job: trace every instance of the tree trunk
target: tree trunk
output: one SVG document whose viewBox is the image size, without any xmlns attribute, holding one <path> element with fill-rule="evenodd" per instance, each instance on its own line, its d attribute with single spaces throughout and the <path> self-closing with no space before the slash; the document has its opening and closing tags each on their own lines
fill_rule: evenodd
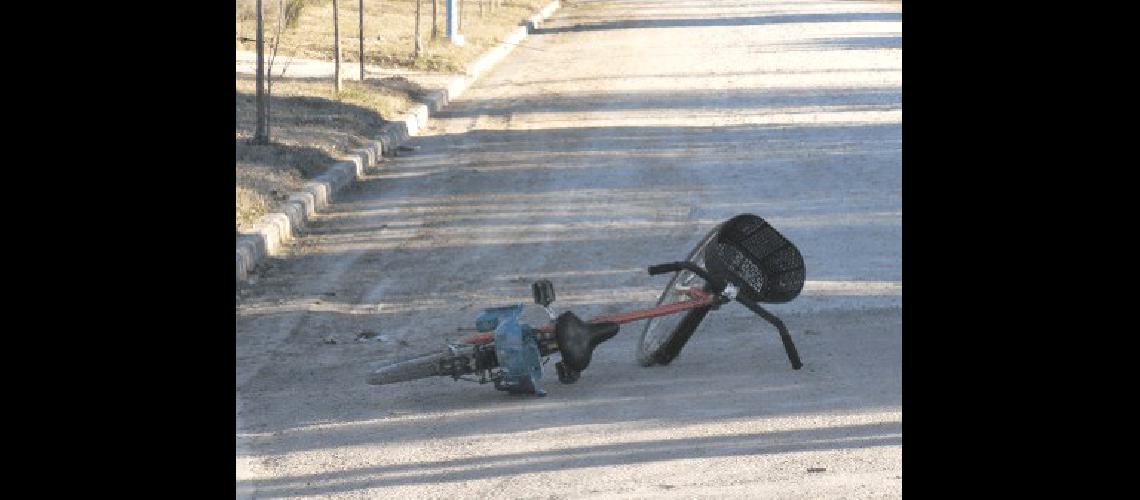
<svg viewBox="0 0 1140 500">
<path fill-rule="evenodd" d="M 271 67 L 269 73 L 266 78 L 265 107 L 264 117 L 265 116 L 265 135 L 266 139 L 264 143 L 268 144 L 271 136 L 271 113 L 272 91 L 272 78 L 271 74 L 272 70 Z"/>
<path fill-rule="evenodd" d="M 267 112 L 265 98 L 264 51 L 262 1 L 256 0 L 256 73 L 255 79 L 256 93 L 255 102 L 256 126 L 253 144 L 269 144 L 269 139 L 267 125 Z"/>
<path fill-rule="evenodd" d="M 333 0 L 334 28 L 334 40 L 335 62 L 334 66 L 335 78 L 335 92 L 339 94 L 341 91 L 341 52 L 339 30 L 338 4 L 337 0 Z"/>
<path fill-rule="evenodd" d="M 432 24 L 431 39 L 435 41 L 438 37 L 438 4 L 439 0 L 432 0 Z"/>
<path fill-rule="evenodd" d="M 414 56 L 417 61 L 420 57 L 422 52 L 422 48 L 420 36 L 421 14 L 421 10 L 422 0 L 416 0 L 415 32 L 414 41 Z"/>
<path fill-rule="evenodd" d="M 360 81 L 363 83 L 365 79 L 365 49 L 364 26 L 364 0 L 359 0 L 359 54 L 360 76 Z"/>
</svg>

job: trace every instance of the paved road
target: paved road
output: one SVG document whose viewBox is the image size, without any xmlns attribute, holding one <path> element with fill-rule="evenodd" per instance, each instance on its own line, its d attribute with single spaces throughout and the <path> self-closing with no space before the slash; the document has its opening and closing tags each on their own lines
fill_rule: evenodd
<svg viewBox="0 0 1140 500">
<path fill-rule="evenodd" d="M 237 303 L 237 484 L 240 495 L 366 497 L 896 497 L 901 495 L 901 10 L 899 3 L 846 1 L 628 0 L 569 4 L 411 142 L 421 149 L 385 164 L 317 217 L 309 232 L 240 291 Z M 371 364 L 437 348 L 459 326 L 470 326 L 479 308 L 529 300 L 529 282 L 546 276 L 556 283 L 559 309 L 571 309 L 585 317 L 650 303 L 665 280 L 646 276 L 645 265 L 680 258 L 711 225 L 742 211 L 766 217 L 803 250 L 810 282 L 798 300 L 771 308 L 789 324 L 806 367 L 791 371 L 773 329 L 736 304 L 711 315 L 676 362 L 667 367 L 643 368 L 635 363 L 636 323 L 602 346 L 577 385 L 560 385 L 547 367 L 547 398 L 513 397 L 483 386 L 441 378 L 380 387 L 363 384 Z M 354 336 L 364 330 L 379 332 L 384 341 L 357 343 Z"/>
</svg>

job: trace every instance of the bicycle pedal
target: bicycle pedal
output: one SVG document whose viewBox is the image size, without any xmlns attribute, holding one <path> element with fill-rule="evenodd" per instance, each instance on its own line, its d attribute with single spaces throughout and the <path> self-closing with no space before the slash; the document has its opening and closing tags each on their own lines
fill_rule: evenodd
<svg viewBox="0 0 1140 500">
<path fill-rule="evenodd" d="M 532 283 L 532 290 L 534 297 L 534 303 L 544 307 L 546 307 L 555 300 L 555 293 L 553 285 L 550 280 L 542 279 Z"/>
</svg>

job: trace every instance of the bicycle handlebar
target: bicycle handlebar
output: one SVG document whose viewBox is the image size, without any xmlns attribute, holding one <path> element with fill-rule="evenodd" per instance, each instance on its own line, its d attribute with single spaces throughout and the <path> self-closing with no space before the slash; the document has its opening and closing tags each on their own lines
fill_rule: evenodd
<svg viewBox="0 0 1140 500">
<path fill-rule="evenodd" d="M 689 261 L 678 261 L 674 262 L 648 266 L 648 272 L 650 276 L 685 270 L 692 272 L 703 279 L 712 286 L 710 292 L 719 293 L 726 287 L 724 282 L 709 275 L 706 270 L 694 263 Z"/>
<path fill-rule="evenodd" d="M 648 274 L 652 276 L 666 273 L 679 271 L 685 268 L 684 266 L 691 263 L 684 261 L 679 261 L 664 264 L 652 265 L 648 267 Z"/>
</svg>

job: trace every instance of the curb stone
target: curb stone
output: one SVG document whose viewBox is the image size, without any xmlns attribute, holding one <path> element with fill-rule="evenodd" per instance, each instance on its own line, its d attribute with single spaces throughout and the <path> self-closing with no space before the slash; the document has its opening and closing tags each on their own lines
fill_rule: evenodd
<svg viewBox="0 0 1140 500">
<path fill-rule="evenodd" d="M 306 222 L 319 210 L 326 208 L 331 201 L 332 196 L 361 177 L 367 168 L 377 167 L 381 156 L 393 156 L 396 148 L 402 143 L 417 135 L 428 123 L 431 112 L 439 111 L 453 99 L 459 97 L 480 77 L 506 56 L 532 31 L 536 29 L 560 7 L 560 0 L 553 0 L 536 14 L 528 18 L 502 41 L 468 65 L 465 74 L 453 78 L 445 89 L 428 92 L 422 101 L 400 119 L 383 125 L 377 138 L 364 148 L 352 150 L 344 160 L 336 163 L 324 173 L 303 185 L 302 189 L 293 193 L 276 210 L 261 217 L 249 230 L 238 233 L 236 244 L 236 280 L 239 284 L 247 279 L 252 271 L 267 257 L 278 254 L 284 243 L 292 239 L 297 232 L 304 229 Z"/>
</svg>

